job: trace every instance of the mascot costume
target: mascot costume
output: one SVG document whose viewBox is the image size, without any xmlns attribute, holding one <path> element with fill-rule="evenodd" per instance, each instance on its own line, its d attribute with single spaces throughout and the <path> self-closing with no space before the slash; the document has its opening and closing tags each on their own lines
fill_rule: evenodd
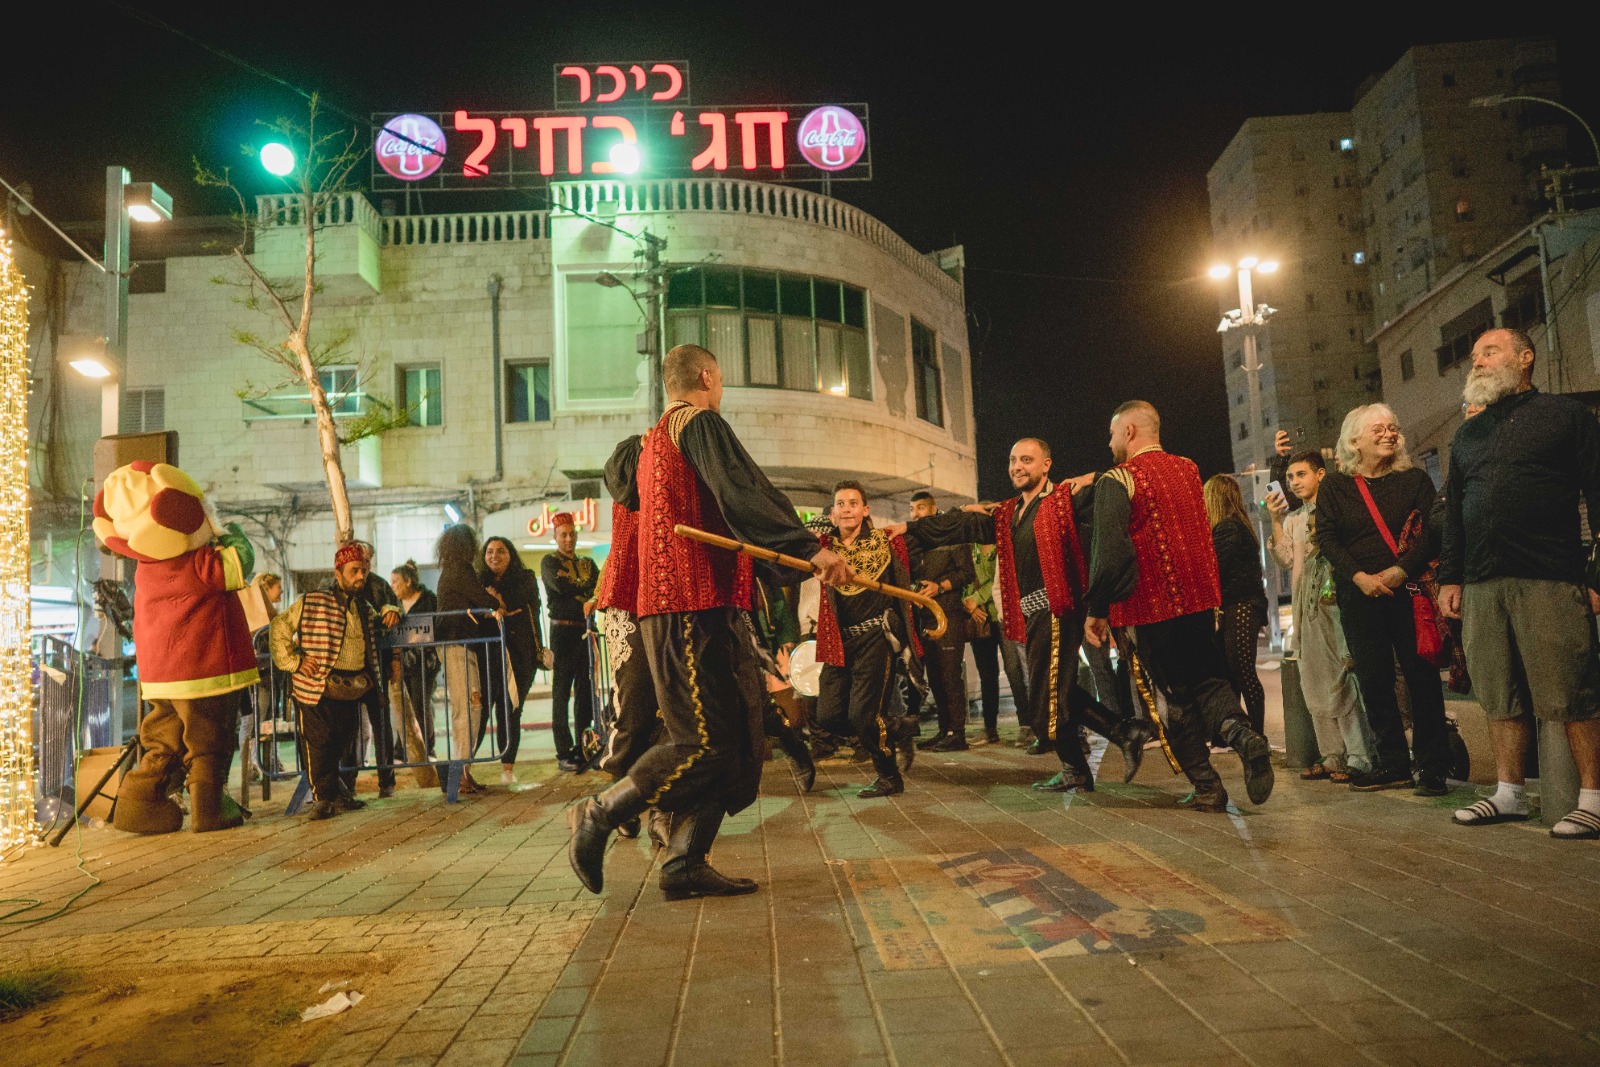
<svg viewBox="0 0 1600 1067">
<path fill-rule="evenodd" d="M 149 706 L 138 727 L 142 760 L 123 778 L 116 804 L 114 824 L 121 831 L 162 834 L 180 829 L 184 812 L 172 798 L 182 768 L 187 770 L 192 831 L 200 832 L 237 827 L 245 814 L 224 792 L 236 743 L 238 692 L 259 682 L 251 636 L 237 591 L 245 586 L 254 561 L 250 543 L 233 523 L 224 532 L 207 514 L 202 490 L 186 472 L 167 464 L 138 461 L 119 468 L 108 477 L 94 501 L 94 532 L 108 550 L 136 562 L 133 630 L 141 696 Z"/>
</svg>

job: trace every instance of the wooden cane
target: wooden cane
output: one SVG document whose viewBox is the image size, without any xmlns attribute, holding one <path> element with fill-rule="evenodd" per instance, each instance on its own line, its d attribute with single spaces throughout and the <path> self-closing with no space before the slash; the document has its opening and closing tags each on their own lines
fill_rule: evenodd
<svg viewBox="0 0 1600 1067">
<path fill-rule="evenodd" d="M 815 567 L 809 561 L 684 525 L 678 524 L 673 529 L 677 535 L 727 550 L 744 553 L 754 558 L 810 573 L 815 573 Z M 926 636 L 936 641 L 944 635 L 948 625 L 945 613 L 935 600 L 916 592 L 859 575 L 853 575 L 851 581 L 855 585 L 915 604 L 928 610 L 935 618 L 935 626 L 923 629 Z"/>
</svg>

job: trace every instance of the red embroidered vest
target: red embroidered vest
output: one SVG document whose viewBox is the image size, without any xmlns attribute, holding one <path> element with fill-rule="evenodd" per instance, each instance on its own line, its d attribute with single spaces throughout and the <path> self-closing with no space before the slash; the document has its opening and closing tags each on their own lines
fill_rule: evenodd
<svg viewBox="0 0 1600 1067">
<path fill-rule="evenodd" d="M 597 596 L 597 609 L 615 608 L 637 615 L 639 573 L 637 534 L 639 522 L 638 513 L 629 510 L 619 503 L 612 502 L 612 540 L 610 552 L 605 563 Z"/>
<path fill-rule="evenodd" d="M 1127 599 L 1111 606 L 1110 623 L 1114 626 L 1146 625 L 1217 607 L 1221 604 L 1219 573 L 1197 467 L 1191 460 L 1155 449 L 1132 457 L 1117 469 L 1129 472 L 1133 485 L 1130 504 L 1129 530 L 1139 571 L 1135 590 Z"/>
<path fill-rule="evenodd" d="M 719 549 L 674 534 L 674 526 L 681 523 L 724 536 L 732 535 L 711 492 L 676 445 L 685 425 L 701 411 L 681 402 L 669 406 L 659 423 L 644 436 L 637 476 L 640 501 L 638 516 L 638 584 L 637 613 L 640 617 L 730 607 L 749 609 L 751 601 L 751 569 L 747 556 Z"/>
<path fill-rule="evenodd" d="M 1038 501 L 1033 526 L 1036 549 L 1051 613 L 1059 618 L 1077 606 L 1077 597 L 1087 582 L 1087 567 L 1076 527 L 1069 491 L 1058 486 Z M 1020 499 L 1015 497 L 999 504 L 993 512 L 1004 632 L 1007 639 L 1020 642 L 1026 640 L 1026 625 L 1021 606 L 1021 595 L 1016 572 L 1012 525 Z"/>
</svg>

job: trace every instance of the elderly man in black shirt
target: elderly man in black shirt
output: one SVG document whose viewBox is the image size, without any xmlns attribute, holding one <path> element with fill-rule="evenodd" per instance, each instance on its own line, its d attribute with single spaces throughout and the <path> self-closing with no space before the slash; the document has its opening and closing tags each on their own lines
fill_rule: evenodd
<svg viewBox="0 0 1600 1067">
<path fill-rule="evenodd" d="M 1525 332 L 1493 328 L 1477 339 L 1463 399 L 1485 409 L 1459 427 L 1452 444 L 1439 575 L 1441 610 L 1462 620 L 1463 642 L 1476 693 L 1485 709 L 1496 754 L 1498 784 L 1495 794 L 1455 813 L 1453 821 L 1466 826 L 1527 819 L 1522 767 L 1533 718 L 1563 723 L 1580 778 L 1579 807 L 1552 826 L 1551 836 L 1566 839 L 1600 838 L 1600 671 L 1591 616 L 1600 599 L 1587 585 L 1577 498 L 1584 496 L 1592 529 L 1600 518 L 1600 423 L 1581 403 L 1568 397 L 1543 394 L 1531 385 L 1536 350 Z"/>
</svg>

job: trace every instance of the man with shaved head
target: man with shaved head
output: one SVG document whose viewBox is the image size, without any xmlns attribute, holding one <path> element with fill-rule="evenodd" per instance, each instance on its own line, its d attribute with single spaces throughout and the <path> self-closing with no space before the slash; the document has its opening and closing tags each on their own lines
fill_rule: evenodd
<svg viewBox="0 0 1600 1067">
<path fill-rule="evenodd" d="M 568 810 L 569 861 L 587 890 L 601 892 L 605 849 L 611 833 L 651 807 L 673 816 L 658 883 L 668 900 L 753 893 L 754 881 L 725 876 L 710 866 L 709 853 L 724 816 L 741 810 L 754 800 L 760 781 L 764 701 L 747 684 L 750 649 L 738 612 L 750 609 L 753 580 L 749 558 L 676 535 L 677 524 L 698 528 L 808 560 L 824 583 L 838 585 L 849 581 L 850 567 L 800 523 L 792 504 L 767 480 L 719 412 L 724 382 L 714 354 L 697 345 L 672 348 L 663 361 L 663 375 L 669 402 L 659 422 L 642 437 L 637 462 L 638 508 L 636 602 L 639 629 L 665 737 L 642 754 L 612 787 Z"/>
<path fill-rule="evenodd" d="M 1084 639 L 1099 648 L 1109 640 L 1111 627 L 1132 627 L 1139 657 L 1168 701 L 1168 742 L 1195 790 L 1190 805 L 1198 811 L 1226 812 L 1229 797 L 1208 755 L 1211 736 L 1220 735 L 1244 761 L 1247 792 L 1253 804 L 1265 803 L 1273 788 L 1273 773 L 1267 741 L 1251 727 L 1230 682 L 1214 633 L 1213 611 L 1222 603 L 1218 569 L 1196 464 L 1161 449 L 1159 413 L 1148 402 L 1133 400 L 1118 407 L 1111 420 L 1109 445 L 1117 465 L 1100 477 L 1094 485 L 1093 536 Z"/>
</svg>

